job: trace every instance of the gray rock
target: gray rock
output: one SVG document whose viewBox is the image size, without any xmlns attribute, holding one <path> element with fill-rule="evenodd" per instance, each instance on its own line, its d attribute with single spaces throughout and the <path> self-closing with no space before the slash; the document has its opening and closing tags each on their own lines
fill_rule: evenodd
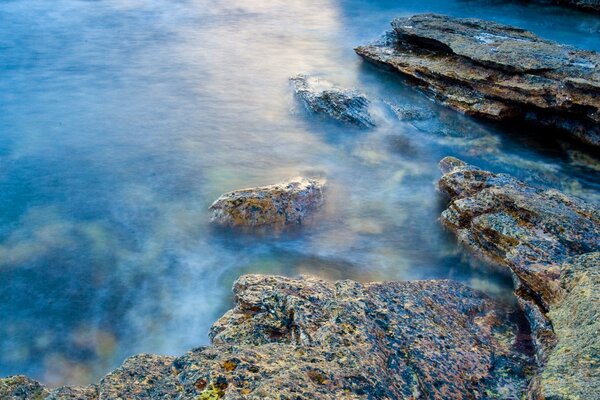
<svg viewBox="0 0 600 400">
<path fill-rule="evenodd" d="M 520 119 L 566 131 L 573 138 L 595 146 L 600 146 L 600 55 L 594 52 L 579 50 L 542 39 L 525 30 L 484 20 L 455 18 L 433 14 L 426 14 L 396 19 L 392 22 L 393 32 L 387 33 L 382 40 L 370 45 L 358 47 L 355 51 L 366 60 L 385 65 L 413 78 L 433 96 L 444 104 L 467 114 L 495 120 Z"/>
<path fill-rule="evenodd" d="M 600 308 L 600 211 L 595 207 L 557 191 L 532 187 L 508 175 L 492 173 L 467 164 L 453 157 L 447 157 L 439 163 L 443 174 L 438 187 L 451 198 L 448 208 L 442 214 L 442 222 L 457 234 L 460 241 L 478 254 L 510 268 L 518 285 L 516 292 L 522 307 L 528 317 L 536 341 L 539 364 L 544 367 L 544 372 L 533 381 L 532 395 L 542 399 L 580 399 L 594 398 L 600 391 L 598 365 L 600 320 L 597 315 Z"/>
<path fill-rule="evenodd" d="M 252 226 L 302 224 L 306 218 L 323 204 L 324 198 L 323 194 L 326 181 L 323 179 L 298 177 L 281 183 L 262 187 L 243 189 L 223 194 L 210 206 L 211 222 L 223 226 Z"/>
<path fill-rule="evenodd" d="M 364 128 L 374 127 L 375 123 L 372 118 L 369 112 L 369 100 L 365 95 L 355 90 L 351 90 L 339 88 L 324 80 L 313 77 L 301 75 L 289 79 L 294 87 L 296 95 L 303 103 L 308 110 L 320 114 L 327 116 L 333 119 Z"/>
</svg>

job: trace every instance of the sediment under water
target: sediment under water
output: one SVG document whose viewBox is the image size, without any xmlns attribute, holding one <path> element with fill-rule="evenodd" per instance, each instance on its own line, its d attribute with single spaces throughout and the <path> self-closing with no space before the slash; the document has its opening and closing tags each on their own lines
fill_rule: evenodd
<svg viewBox="0 0 600 400">
<path fill-rule="evenodd" d="M 333 279 L 382 280 L 452 278 L 511 302 L 512 285 L 508 276 L 469 257 L 437 221 L 445 201 L 435 190 L 438 160 L 449 154 L 494 171 L 509 172 L 526 181 L 557 188 L 596 203 L 600 200 L 600 168 L 597 159 L 549 137 L 543 129 L 497 126 L 468 118 L 434 104 L 399 76 L 363 63 L 352 49 L 380 36 L 393 17 L 423 12 L 485 18 L 526 28 L 546 38 L 586 49 L 600 50 L 600 17 L 550 6 L 478 1 L 226 1 L 5 1 L 0 8 L 0 365 L 0 376 L 25 373 L 50 385 L 90 383 L 121 363 L 125 357 L 141 352 L 177 354 L 207 342 L 208 326 L 231 305 L 230 286 L 241 273 L 310 274 Z M 220 193 L 238 188 L 274 183 L 303 173 L 328 177 L 327 205 L 308 225 L 276 234 L 250 234 L 210 228 L 206 209 Z M 307 112 L 294 98 L 287 78 L 298 73 L 314 74 L 341 86 L 358 88 L 372 98 L 432 110 L 433 120 L 397 121 L 376 101 L 372 108 L 379 127 L 366 131 L 329 122 Z"/>
</svg>

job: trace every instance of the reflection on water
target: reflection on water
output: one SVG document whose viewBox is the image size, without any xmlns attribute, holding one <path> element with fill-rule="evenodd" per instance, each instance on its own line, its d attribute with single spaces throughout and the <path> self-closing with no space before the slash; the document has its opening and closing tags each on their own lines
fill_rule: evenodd
<svg viewBox="0 0 600 400">
<path fill-rule="evenodd" d="M 4 1 L 0 10 L 0 288 L 0 375 L 27 373 L 51 384 L 91 382 L 136 352 L 179 353 L 207 342 L 208 326 L 229 306 L 232 281 L 242 273 L 314 274 L 330 279 L 376 280 L 446 278 L 457 279 L 501 298 L 509 298 L 511 287 L 508 277 L 489 271 L 459 250 L 452 236 L 442 231 L 437 218 L 445 202 L 435 192 L 434 183 L 439 176 L 436 164 L 445 155 L 456 155 L 479 165 L 512 173 L 529 181 L 558 188 L 596 202 L 600 198 L 598 159 L 572 148 L 565 149 L 543 137 L 524 140 L 519 130 L 489 126 L 436 106 L 395 75 L 362 63 L 351 49 L 380 35 L 394 16 L 426 11 L 490 18 L 527 27 L 548 38 L 592 49 L 599 49 L 600 18 L 556 8 L 470 1 L 351 1 L 321 0 L 289 1 L 258 0 L 210 1 Z M 308 226 L 275 235 L 251 235 L 209 228 L 206 208 L 220 193 L 241 187 L 273 183 L 303 173 L 318 173 L 328 177 L 327 205 Z M 359 88 L 373 98 L 379 128 L 369 131 L 356 130 L 311 116 L 294 101 L 287 79 L 299 73 L 318 74 L 342 86 Z M 383 108 L 384 101 L 429 109 L 434 118 L 422 121 L 400 121 Z"/>
</svg>

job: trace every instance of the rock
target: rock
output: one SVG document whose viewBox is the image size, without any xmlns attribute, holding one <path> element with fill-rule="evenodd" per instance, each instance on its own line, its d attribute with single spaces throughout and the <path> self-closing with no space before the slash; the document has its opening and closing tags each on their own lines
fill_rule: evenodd
<svg viewBox="0 0 600 400">
<path fill-rule="evenodd" d="M 393 32 L 388 33 L 379 42 L 357 48 L 356 52 L 366 60 L 385 65 L 411 77 L 442 103 L 467 114 L 495 120 L 520 119 L 566 131 L 572 138 L 600 147 L 600 55 L 594 52 L 579 50 L 542 39 L 530 32 L 518 28 L 478 19 L 462 19 L 433 14 L 425 14 L 396 19 L 392 22 Z"/>
<path fill-rule="evenodd" d="M 554 0 L 553 2 L 560 5 L 572 7 L 584 10 L 600 12 L 600 0 Z"/>
<path fill-rule="evenodd" d="M 421 108 L 410 105 L 403 105 L 392 103 L 387 103 L 392 111 L 400 121 L 420 121 L 429 119 L 433 118 L 434 114 L 431 110 Z"/>
<path fill-rule="evenodd" d="M 592 393 L 600 393 L 600 382 L 598 370 L 598 359 L 600 344 L 597 333 L 600 328 L 598 313 L 600 309 L 599 285 L 600 263 L 600 211 L 595 207 L 551 189 L 535 188 L 504 174 L 495 174 L 477 168 L 452 157 L 446 157 L 440 164 L 443 175 L 439 182 L 439 189 L 449 195 L 452 202 L 442 214 L 442 222 L 456 233 L 460 241 L 481 255 L 510 268 L 518 284 L 517 294 L 535 335 L 539 362 L 546 369 L 535 381 L 534 390 L 540 398 L 556 399 L 593 398 Z"/>
<path fill-rule="evenodd" d="M 560 298 L 551 305 L 548 315 L 553 324 L 557 342 L 556 346 L 549 356 L 542 374 L 536 381 L 539 397 L 545 399 L 588 399 L 597 398 L 600 393 L 600 338 L 598 334 L 600 330 L 600 253 L 596 252 L 576 257 L 563 265 L 561 271 L 562 294 Z"/>
<path fill-rule="evenodd" d="M 238 190 L 221 195 L 209 208 L 212 222 L 222 226 L 252 226 L 301 224 L 309 215 L 320 207 L 324 201 L 323 193 L 326 181 L 323 179 L 298 177 L 278 184 L 268 186 Z"/>
<path fill-rule="evenodd" d="M 526 386 L 530 366 L 529 357 L 514 349 L 521 335 L 516 324 L 506 317 L 510 310 L 479 292 L 452 281 L 421 281 L 360 284 L 352 281 L 329 282 L 309 277 L 297 279 L 270 276 L 248 275 L 240 278 L 234 285 L 236 306 L 215 323 L 211 331 L 212 346 L 195 349 L 178 358 L 144 355 L 130 358 L 118 369 L 102 380 L 98 386 L 99 399 L 298 399 L 474 399 L 521 398 Z"/>
<path fill-rule="evenodd" d="M 49 395 L 49 390 L 44 387 L 38 382 L 24 376 L 12 376 L 5 378 L 0 378 L 0 399 L 5 400 L 39 400 L 44 399 Z"/>
<path fill-rule="evenodd" d="M 65 386 L 52 390 L 49 396 L 44 399 L 47 400 L 97 400 L 99 395 L 97 385 L 92 385 L 85 387 L 71 387 Z"/>
<path fill-rule="evenodd" d="M 370 102 L 366 96 L 357 91 L 338 88 L 327 81 L 302 75 L 291 78 L 290 79 L 294 87 L 296 95 L 303 103 L 308 110 L 316 113 L 325 115 L 336 120 L 351 124 L 363 128 L 375 127 L 375 123 L 372 118 L 369 112 L 369 106 Z"/>
</svg>

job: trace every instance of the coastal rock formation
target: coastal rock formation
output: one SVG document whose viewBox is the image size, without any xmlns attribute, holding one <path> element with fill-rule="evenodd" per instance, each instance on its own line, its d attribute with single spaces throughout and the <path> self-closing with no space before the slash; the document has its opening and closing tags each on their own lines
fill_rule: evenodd
<svg viewBox="0 0 600 400">
<path fill-rule="evenodd" d="M 385 65 L 412 78 L 442 103 L 467 114 L 495 120 L 521 119 L 562 130 L 574 138 L 589 144 L 600 146 L 600 55 L 594 52 L 579 50 L 542 39 L 530 32 L 518 28 L 478 19 L 462 19 L 433 14 L 427 14 L 395 19 L 392 23 L 393 30 L 376 43 L 356 48 L 356 52 L 366 60 Z"/>
<path fill-rule="evenodd" d="M 323 203 L 324 199 L 323 195 L 325 183 L 325 179 L 298 177 L 278 184 L 261 187 L 237 190 L 221 195 L 209 208 L 212 222 L 222 226 L 251 226 L 301 224 L 307 218 L 309 214 L 319 208 Z"/>
<path fill-rule="evenodd" d="M 585 10 L 600 12 L 600 0 L 555 0 L 551 1 L 557 4 L 576 8 L 580 9 Z"/>
<path fill-rule="evenodd" d="M 353 281 L 330 282 L 308 277 L 298 279 L 270 276 L 248 275 L 240 278 L 234 285 L 235 307 L 214 324 L 210 334 L 214 345 L 196 349 L 179 358 L 164 356 L 140 355 L 129 359 L 80 399 L 194 399 L 207 400 L 230 399 L 472 399 L 521 398 L 527 383 L 531 358 L 516 349 L 522 335 L 507 314 L 510 310 L 480 293 L 458 283 L 444 280 L 361 284 Z M 48 399 L 56 393 L 38 385 L 42 398 Z M 27 389 L 36 383 L 23 380 Z M 17 378 L 0 379 L 0 391 L 4 381 Z"/>
<path fill-rule="evenodd" d="M 296 95 L 303 103 L 307 109 L 318 114 L 322 114 L 339 121 L 365 128 L 375 127 L 375 123 L 372 118 L 369 112 L 369 101 L 366 96 L 354 90 L 341 89 L 326 81 L 318 78 L 300 75 L 289 79 L 294 87 Z"/>
<path fill-rule="evenodd" d="M 446 157 L 440 164 L 443 174 L 438 187 L 452 199 L 449 206 L 442 214 L 442 222 L 456 233 L 461 242 L 479 254 L 511 269 L 518 284 L 516 293 L 529 319 L 536 340 L 539 364 L 545 367 L 543 373 L 534 380 L 533 391 L 539 398 L 548 399 L 592 398 L 600 392 L 600 375 L 598 361 L 600 354 L 600 340 L 597 333 L 600 329 L 598 314 L 600 306 L 600 209 L 552 189 L 548 190 L 529 186 L 508 175 L 492 173 L 467 164 L 453 157 Z"/>
</svg>

